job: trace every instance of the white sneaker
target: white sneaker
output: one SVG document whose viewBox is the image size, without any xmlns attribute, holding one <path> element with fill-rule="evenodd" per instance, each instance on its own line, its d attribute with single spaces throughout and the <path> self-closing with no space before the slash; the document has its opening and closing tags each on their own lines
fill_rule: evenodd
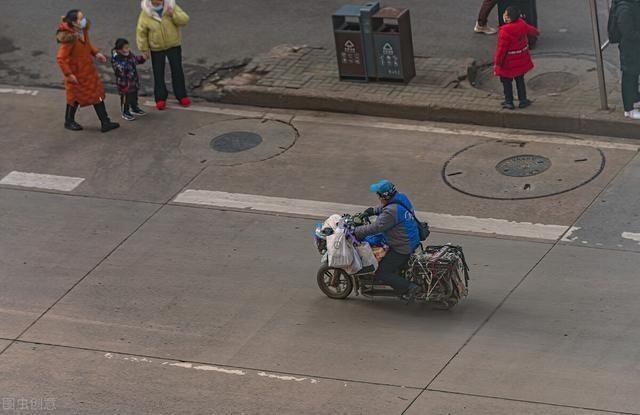
<svg viewBox="0 0 640 415">
<path fill-rule="evenodd" d="M 624 113 L 625 117 L 633 119 L 640 120 L 640 111 L 639 109 L 635 109 L 631 111 L 629 111 Z"/>
<path fill-rule="evenodd" d="M 478 22 L 476 22 L 474 30 L 475 33 L 480 33 L 490 35 L 496 34 L 498 30 L 487 25 L 483 26 L 480 26 Z"/>
<path fill-rule="evenodd" d="M 635 103 L 634 104 L 634 109 L 640 109 L 640 101 Z"/>
</svg>

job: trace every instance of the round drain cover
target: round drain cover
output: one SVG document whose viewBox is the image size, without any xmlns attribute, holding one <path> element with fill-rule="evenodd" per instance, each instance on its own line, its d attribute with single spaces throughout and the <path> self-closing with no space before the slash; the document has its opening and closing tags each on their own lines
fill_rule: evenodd
<svg viewBox="0 0 640 415">
<path fill-rule="evenodd" d="M 580 78 L 576 75 L 572 73 L 561 71 L 556 71 L 554 72 L 546 72 L 533 77 L 527 82 L 527 86 L 532 90 L 538 93 L 558 93 L 567 91 L 576 87 L 580 83 Z"/>
<path fill-rule="evenodd" d="M 235 131 L 223 134 L 216 137 L 211 140 L 210 145 L 213 150 L 226 153 L 235 153 L 245 151 L 256 147 L 262 143 L 262 139 L 261 136 L 255 133 L 243 131 Z"/>
<path fill-rule="evenodd" d="M 560 194 L 574 190 L 590 182 L 601 173 L 605 165 L 605 158 L 601 150 L 587 146 L 499 140 L 470 145 L 454 154 L 445 164 L 442 171 L 442 178 L 448 186 L 467 195 L 481 198 L 503 200 L 517 200 L 541 198 Z"/>
<path fill-rule="evenodd" d="M 517 155 L 515 156 L 509 157 L 503 160 L 496 165 L 496 169 L 502 174 L 506 176 L 517 177 L 527 177 L 536 175 L 548 170 L 551 166 L 551 161 L 545 157 L 537 155 Z"/>
</svg>

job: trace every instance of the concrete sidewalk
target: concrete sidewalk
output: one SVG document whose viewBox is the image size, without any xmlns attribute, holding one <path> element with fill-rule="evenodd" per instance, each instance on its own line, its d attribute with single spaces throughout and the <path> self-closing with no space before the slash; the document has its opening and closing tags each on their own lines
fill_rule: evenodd
<svg viewBox="0 0 640 415">
<path fill-rule="evenodd" d="M 607 77 L 611 110 L 599 111 L 599 98 L 594 61 L 586 55 L 537 53 L 534 57 L 536 67 L 527 77 L 529 97 L 534 100 L 534 105 L 524 110 L 509 111 L 499 108 L 503 99 L 499 81 L 494 78 L 490 64 L 476 62 L 472 59 L 452 59 L 432 57 L 416 57 L 417 76 L 408 84 L 388 82 L 351 82 L 339 80 L 335 53 L 332 49 L 282 45 L 249 61 L 218 66 L 200 79 L 192 80 L 193 95 L 214 101 L 236 104 L 329 111 L 422 120 L 468 123 L 490 126 L 638 138 L 638 123 L 625 119 L 622 114 L 617 68 L 607 67 Z"/>
</svg>

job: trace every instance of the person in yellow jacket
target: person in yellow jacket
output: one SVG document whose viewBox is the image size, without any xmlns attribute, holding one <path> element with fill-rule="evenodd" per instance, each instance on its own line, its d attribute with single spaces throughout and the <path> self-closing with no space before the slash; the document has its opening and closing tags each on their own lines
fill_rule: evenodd
<svg viewBox="0 0 640 415">
<path fill-rule="evenodd" d="M 186 25 L 189 21 L 189 16 L 177 5 L 175 0 L 141 0 L 141 11 L 138 21 L 136 34 L 137 46 L 147 59 L 151 57 L 154 79 L 154 93 L 157 110 L 165 110 L 168 93 L 165 81 L 165 65 L 168 58 L 171 72 L 173 91 L 180 104 L 185 107 L 191 104 L 187 93 L 182 65 L 181 34 L 181 27 Z"/>
</svg>

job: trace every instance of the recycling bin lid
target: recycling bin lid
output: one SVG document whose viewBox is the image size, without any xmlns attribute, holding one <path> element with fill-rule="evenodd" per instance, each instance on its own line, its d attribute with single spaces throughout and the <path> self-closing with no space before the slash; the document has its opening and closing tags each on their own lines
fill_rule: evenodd
<svg viewBox="0 0 640 415">
<path fill-rule="evenodd" d="M 373 15 L 374 18 L 393 19 L 398 19 L 410 10 L 406 8 L 383 7 L 378 12 Z"/>
<path fill-rule="evenodd" d="M 357 5 L 344 5 L 334 13 L 334 16 L 353 17 L 358 17 L 360 16 L 360 12 L 361 6 Z"/>
</svg>

